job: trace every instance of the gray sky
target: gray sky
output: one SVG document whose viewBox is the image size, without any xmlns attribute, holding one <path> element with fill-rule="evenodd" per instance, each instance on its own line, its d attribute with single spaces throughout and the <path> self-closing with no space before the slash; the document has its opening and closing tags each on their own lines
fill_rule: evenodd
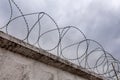
<svg viewBox="0 0 120 80">
<path fill-rule="evenodd" d="M 60 27 L 64 27 L 70 25 L 76 26 L 77 27 L 83 31 L 87 37 L 88 38 L 93 39 L 97 41 L 103 45 L 103 47 L 115 57 L 120 60 L 120 21 L 120 0 L 14 0 L 18 5 L 24 13 L 37 12 L 42 12 L 42 11 L 47 13 L 54 18 L 54 19 L 58 24 Z M 0 0 L 0 26 L 6 23 L 10 14 L 10 10 L 8 4 L 8 0 Z M 71 36 L 77 37 L 78 35 L 71 34 Z M 18 12 L 16 11 L 15 10 L 14 15 L 17 15 Z M 19 30 L 20 31 L 24 30 L 19 27 L 18 31 Z M 19 26 L 22 26 L 22 21 L 21 23 Z M 12 28 L 12 30 L 15 30 L 15 28 Z M 33 21 L 33 18 L 32 19 Z"/>
</svg>

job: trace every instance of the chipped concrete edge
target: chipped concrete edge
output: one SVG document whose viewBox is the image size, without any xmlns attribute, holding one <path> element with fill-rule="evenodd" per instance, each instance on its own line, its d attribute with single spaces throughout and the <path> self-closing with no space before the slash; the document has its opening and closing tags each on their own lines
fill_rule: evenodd
<svg viewBox="0 0 120 80">
<path fill-rule="evenodd" d="M 93 72 L 91 72 L 87 70 L 86 70 L 81 67 L 70 62 L 66 60 L 62 59 L 59 57 L 47 52 L 44 50 L 36 47 L 21 40 L 7 34 L 1 31 L 0 32 L 0 47 L 13 52 L 18 53 L 25 56 L 33 59 L 39 61 L 48 65 L 50 65 L 54 67 L 58 68 L 71 73 L 87 79 L 92 80 L 104 80 L 104 78 L 103 77 L 98 75 Z"/>
</svg>

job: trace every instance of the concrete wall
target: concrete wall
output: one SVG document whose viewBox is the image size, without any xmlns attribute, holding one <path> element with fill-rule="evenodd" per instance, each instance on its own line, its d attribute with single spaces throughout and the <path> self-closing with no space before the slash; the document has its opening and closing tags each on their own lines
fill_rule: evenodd
<svg viewBox="0 0 120 80">
<path fill-rule="evenodd" d="M 59 57 L 45 51 L 34 46 L 24 42 L 9 35 L 2 32 L 0 32 L 0 80 L 103 80 L 102 77 L 101 77 L 96 74 L 92 72 L 90 72 L 86 70 L 79 66 L 67 61 L 62 59 Z"/>
<path fill-rule="evenodd" d="M 27 58 L 18 54 L 8 51 L 4 49 L 1 49 L 0 47 L 0 80 L 87 80 L 85 79 L 84 79 L 76 75 L 74 75 L 72 74 L 61 70 L 50 66 L 37 61 L 29 58 Z"/>
</svg>

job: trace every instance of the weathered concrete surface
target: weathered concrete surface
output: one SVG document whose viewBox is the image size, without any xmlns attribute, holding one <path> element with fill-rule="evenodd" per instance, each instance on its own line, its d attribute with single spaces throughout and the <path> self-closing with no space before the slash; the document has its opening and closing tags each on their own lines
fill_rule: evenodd
<svg viewBox="0 0 120 80">
<path fill-rule="evenodd" d="M 72 74 L 61 70 L 50 66 L 37 61 L 29 58 L 27 58 L 15 53 L 13 53 L 4 49 L 0 48 L 0 80 L 87 80 L 76 75 L 74 75 Z"/>
<path fill-rule="evenodd" d="M 10 36 L 2 32 L 0 32 L 0 67 L 0 80 L 103 80 L 101 77 L 93 73 L 83 69 L 80 67 L 76 65 L 62 59 L 45 51 L 41 49 L 39 49 L 35 47 L 20 40 Z"/>
</svg>

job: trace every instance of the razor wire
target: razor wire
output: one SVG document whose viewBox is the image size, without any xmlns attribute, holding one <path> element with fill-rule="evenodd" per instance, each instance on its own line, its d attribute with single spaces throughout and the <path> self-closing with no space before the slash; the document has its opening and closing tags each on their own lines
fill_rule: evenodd
<svg viewBox="0 0 120 80">
<path fill-rule="evenodd" d="M 10 9 L 10 15 L 8 21 L 4 26 L 0 27 L 0 29 L 1 31 L 6 30 L 3 32 L 7 32 L 5 33 L 10 34 L 10 29 L 8 28 L 12 27 L 9 25 L 18 19 L 22 18 L 22 20 L 25 24 L 25 29 L 24 38 L 22 39 L 21 40 L 36 46 L 48 52 L 54 53 L 55 52 L 57 56 L 74 63 L 80 66 L 84 69 L 94 72 L 99 75 L 102 76 L 103 76 L 108 80 L 120 80 L 120 61 L 116 59 L 109 53 L 105 50 L 101 44 L 94 40 L 90 39 L 88 39 L 82 31 L 78 28 L 74 26 L 71 26 L 59 27 L 55 20 L 48 14 L 44 12 L 39 12 L 24 14 L 18 5 L 14 0 L 8 0 Z M 50 19 L 52 23 L 52 29 L 49 29 L 45 31 L 43 26 L 42 25 L 42 19 L 45 17 Z M 38 16 L 30 27 L 29 22 L 27 18 L 31 16 Z M 19 16 L 13 17 L 14 14 L 13 9 L 14 7 L 17 9 L 20 14 Z M 31 38 L 31 35 L 37 37 L 36 40 L 35 39 L 33 43 L 30 41 L 35 37 Z M 46 47 L 42 47 L 46 44 L 47 44 L 47 49 Z M 54 42 L 50 44 L 49 41 L 53 41 Z M 54 40 L 50 38 L 54 36 Z M 76 31 L 78 36 L 75 36 Z M 73 39 L 74 40 L 71 40 L 69 39 L 73 37 Z M 77 37 L 79 39 L 74 39 Z M 18 27 L 15 27 L 16 30 Z M 36 31 L 33 29 L 37 29 Z M 17 30 L 12 31 L 14 32 Z M 49 26 L 48 24 L 47 26 Z M 20 34 L 19 32 L 18 34 Z M 47 43 L 48 41 L 48 45 Z M 22 29 L 22 26 L 21 27 Z"/>
</svg>

